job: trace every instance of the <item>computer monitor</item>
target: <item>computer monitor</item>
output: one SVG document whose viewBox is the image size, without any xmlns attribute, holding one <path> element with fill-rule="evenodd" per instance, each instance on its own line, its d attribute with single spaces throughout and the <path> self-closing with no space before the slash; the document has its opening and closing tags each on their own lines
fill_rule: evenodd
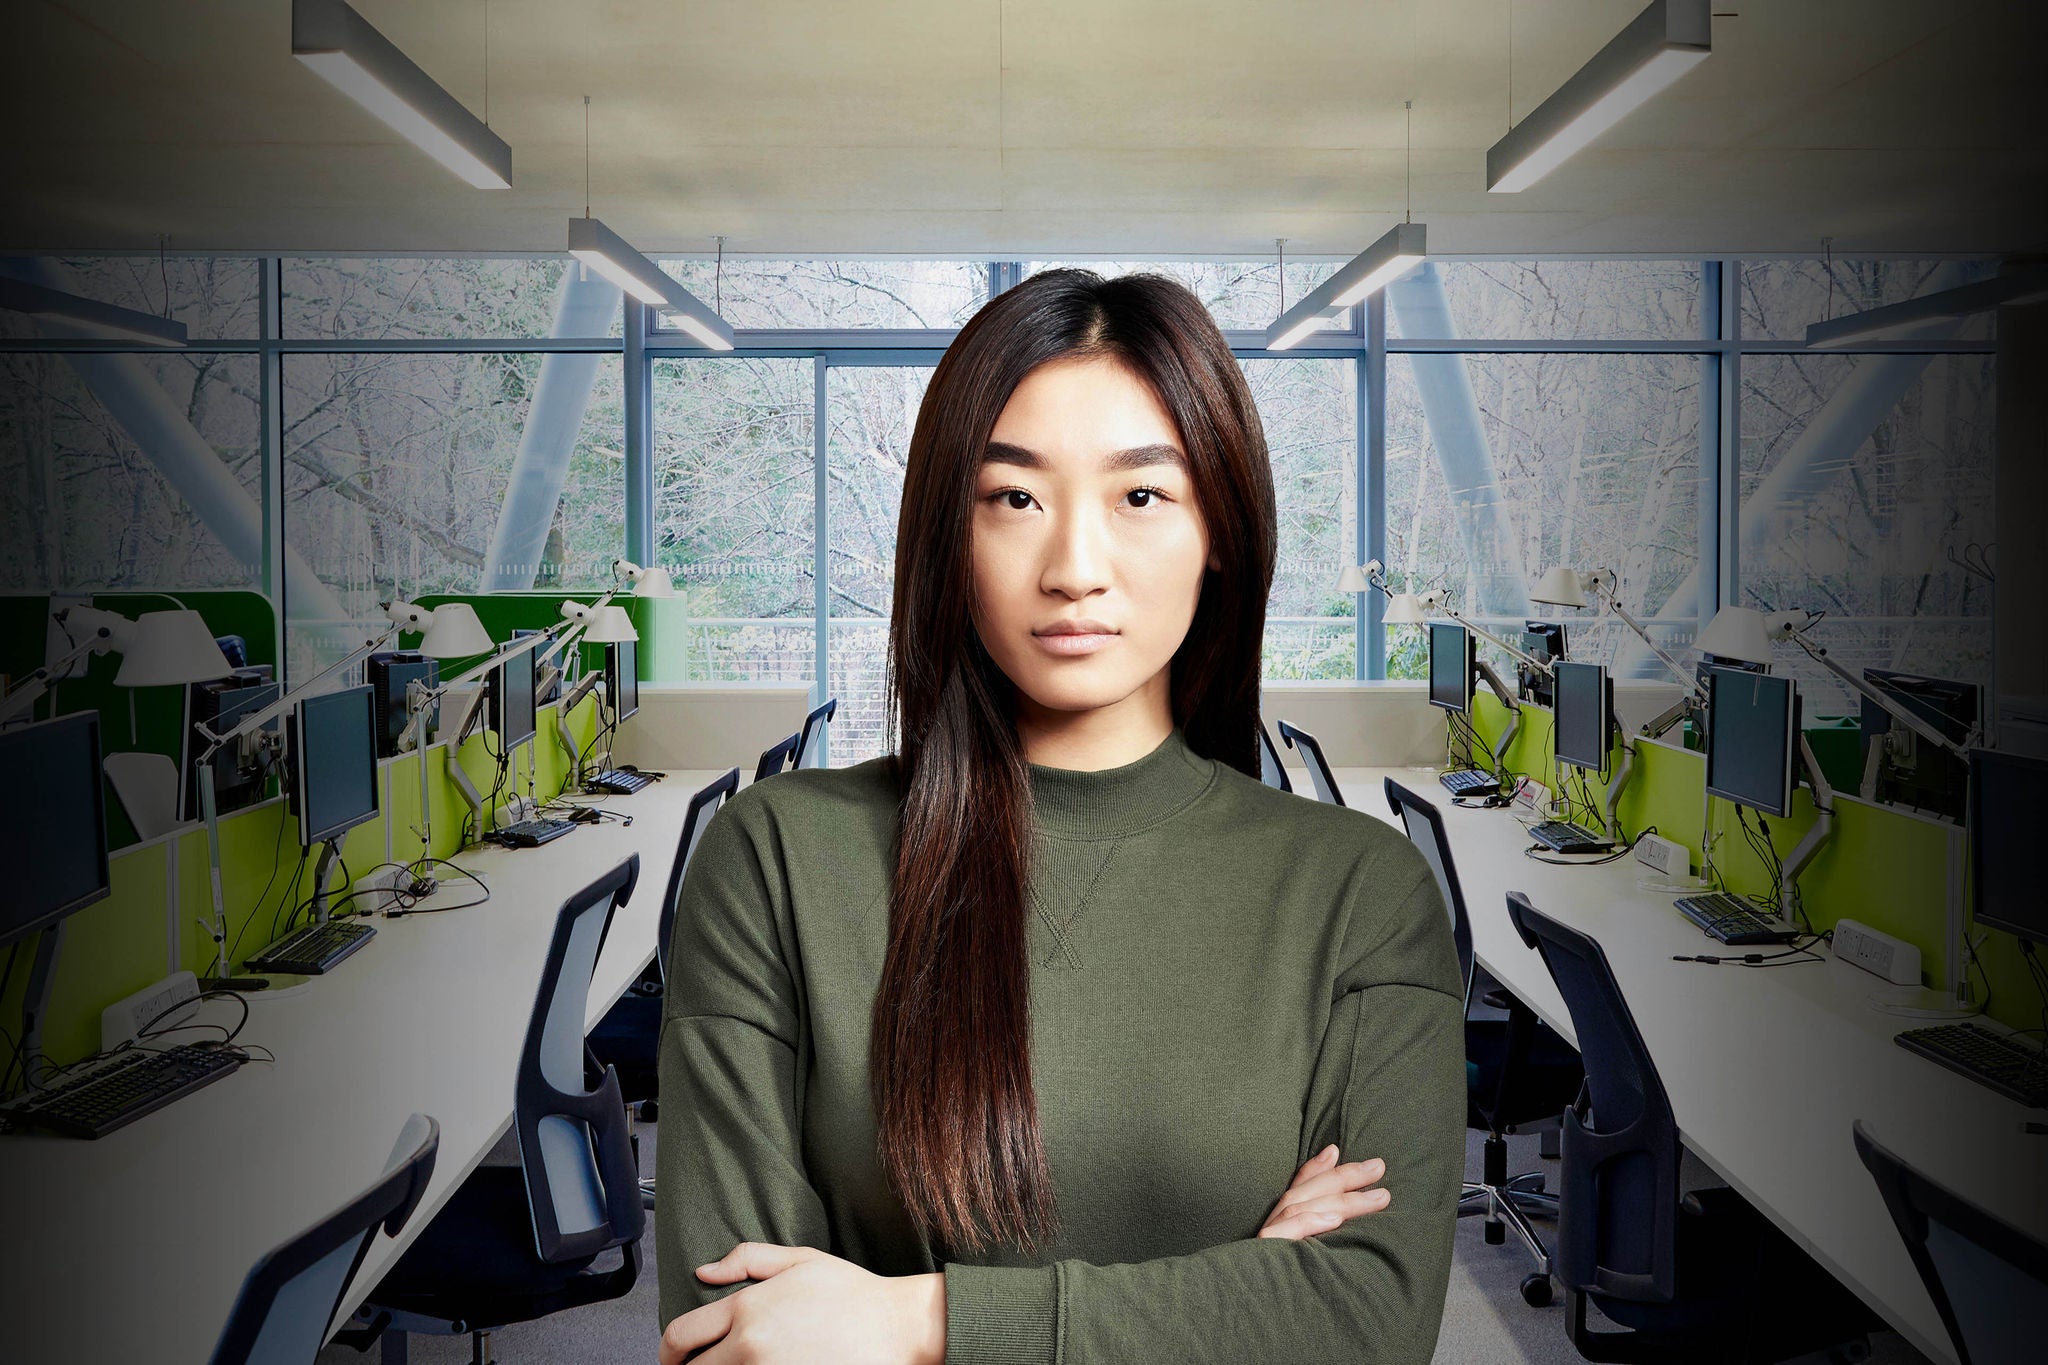
<svg viewBox="0 0 2048 1365">
<path fill-rule="evenodd" d="M 310 850 L 377 816 L 379 809 L 372 686 L 365 685 L 304 698 L 297 704 L 288 730 L 292 763 L 291 808 L 298 817 L 301 847 Z"/>
<path fill-rule="evenodd" d="M 2034 942 L 2048 942 L 2048 897 L 2044 895 L 2033 841 L 2039 837 L 2037 806 L 2048 780 L 2048 758 L 1977 748 L 1970 751 L 1967 780 L 1971 911 L 1976 925 L 1993 927 Z"/>
<path fill-rule="evenodd" d="M 615 721 L 622 721 L 636 713 L 639 707 L 638 696 L 637 645 L 634 641 L 621 641 L 607 647 L 605 682 Z"/>
<path fill-rule="evenodd" d="M 201 723 L 217 735 L 233 728 L 243 717 L 271 704 L 280 694 L 269 664 L 239 670 L 228 678 L 190 684 L 186 688 L 184 729 L 180 757 L 179 819 L 188 820 L 203 818 L 198 779 L 198 760 L 213 744 L 194 728 Z M 242 809 L 263 799 L 269 769 L 262 763 L 244 761 L 241 745 L 224 746 L 214 755 L 213 778 L 216 814 Z M 278 734 L 281 722 L 273 721 L 261 728 L 273 736 Z"/>
<path fill-rule="evenodd" d="M 1449 711 L 1463 713 L 1469 712 L 1472 698 L 1472 682 L 1476 666 L 1476 649 L 1473 637 L 1461 624 L 1431 622 L 1429 626 L 1429 703 Z"/>
<path fill-rule="evenodd" d="M 498 735 L 499 753 L 506 753 L 534 738 L 536 731 L 535 672 L 534 651 L 530 649 L 507 658 L 491 672 L 489 691 L 489 725 Z"/>
<path fill-rule="evenodd" d="M 398 754 L 401 741 L 412 716 L 408 701 L 409 684 L 416 680 L 428 688 L 437 687 L 439 679 L 439 662 L 414 651 L 381 651 L 370 655 L 366 665 L 367 678 L 374 691 L 374 709 L 378 756 L 388 758 Z M 438 702 L 428 702 L 428 726 L 432 725 L 438 712 Z"/>
<path fill-rule="evenodd" d="M 563 682 L 559 667 L 546 682 L 536 686 L 536 705 L 544 705 L 559 698 Z M 536 628 L 516 628 L 511 632 L 514 640 L 537 634 L 544 634 L 543 630 Z M 547 669 L 536 660 L 535 671 L 537 680 Z M 558 662 L 565 667 L 568 657 L 565 650 L 558 658 Z"/>
<path fill-rule="evenodd" d="M 8 878 L 8 893 L 0 898 L 0 947 L 7 946 L 110 894 L 98 713 L 87 711 L 0 730 L 0 765 L 23 798 L 12 804 L 0 828 L 0 857 Z"/>
<path fill-rule="evenodd" d="M 1862 698 L 1861 731 L 1868 795 L 1879 801 L 1926 810 L 1958 820 L 1964 819 L 1967 802 L 1967 767 L 1961 759 L 1925 741 L 1910 728 L 1898 722 L 1876 702 Z M 1978 723 L 1982 708 L 1982 688 L 1976 684 L 1866 667 L 1864 681 L 1959 745 L 1966 742 Z"/>
<path fill-rule="evenodd" d="M 1603 665 L 1563 662 L 1555 663 L 1554 742 L 1558 762 L 1597 772 L 1605 770 L 1614 742 L 1612 683 Z"/>
<path fill-rule="evenodd" d="M 1566 658 L 1566 638 L 1564 623 L 1530 619 L 1525 621 L 1523 636 L 1523 649 L 1534 657 L 1547 663 Z"/>
<path fill-rule="evenodd" d="M 1708 733 L 1706 749 L 1706 792 L 1781 818 L 1790 813 L 1800 702 L 1791 678 L 1731 669 L 1712 668 L 1708 673 Z"/>
</svg>

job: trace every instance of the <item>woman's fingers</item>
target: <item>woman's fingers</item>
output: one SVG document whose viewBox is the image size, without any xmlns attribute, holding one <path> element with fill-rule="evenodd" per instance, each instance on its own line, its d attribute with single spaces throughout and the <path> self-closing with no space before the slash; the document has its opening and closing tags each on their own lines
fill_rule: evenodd
<svg viewBox="0 0 2048 1365">
<path fill-rule="evenodd" d="M 1258 1236 L 1300 1238 L 1333 1229 L 1349 1218 L 1377 1212 L 1389 1205 L 1390 1197 L 1386 1190 L 1373 1188 L 1385 1174 L 1385 1162 L 1377 1157 L 1353 1163 L 1334 1164 L 1334 1149 L 1327 1148 L 1303 1166 L 1294 1183 L 1282 1195 Z"/>
<path fill-rule="evenodd" d="M 1334 1163 L 1338 1153 L 1337 1144 L 1332 1144 L 1313 1156 L 1298 1169 L 1292 1183 L 1297 1183 L 1313 1174 L 1326 1170 Z"/>
<path fill-rule="evenodd" d="M 1313 1221 L 1319 1218 L 1335 1217 L 1339 1221 L 1384 1210 L 1390 1203 L 1390 1192 L 1381 1187 L 1324 1197 L 1290 1205 L 1282 1209 L 1280 1216 L 1283 1221 L 1300 1218 Z"/>
<path fill-rule="evenodd" d="M 1385 1177 L 1385 1162 L 1378 1157 L 1334 1166 L 1322 1172 L 1297 1181 L 1282 1197 L 1282 1204 L 1294 1203 L 1324 1195 L 1335 1194 L 1376 1184 Z"/>
</svg>

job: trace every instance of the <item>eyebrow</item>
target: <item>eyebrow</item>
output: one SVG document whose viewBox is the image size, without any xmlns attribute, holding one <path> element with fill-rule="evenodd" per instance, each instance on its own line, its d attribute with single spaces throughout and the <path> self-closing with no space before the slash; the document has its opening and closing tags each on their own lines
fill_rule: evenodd
<svg viewBox="0 0 2048 1365">
<path fill-rule="evenodd" d="M 1188 463 L 1181 451 L 1171 445 L 1156 443 L 1113 452 L 1104 458 L 1104 469 L 1108 472 L 1123 472 L 1156 465 L 1175 465 L 1186 471 Z M 1048 468 L 1049 464 L 1043 456 L 1026 448 L 1005 442 L 989 441 L 983 459 L 983 465 L 999 463 L 1040 470 Z"/>
</svg>

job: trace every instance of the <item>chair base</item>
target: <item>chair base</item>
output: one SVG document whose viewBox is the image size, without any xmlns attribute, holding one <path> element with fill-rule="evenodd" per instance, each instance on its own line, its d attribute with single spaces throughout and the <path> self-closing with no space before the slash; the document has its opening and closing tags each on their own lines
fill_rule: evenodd
<svg viewBox="0 0 2048 1365">
<path fill-rule="evenodd" d="M 1506 1137 L 1490 1132 L 1483 1147 L 1483 1180 L 1463 1184 L 1458 1212 L 1460 1218 L 1477 1214 L 1485 1217 L 1485 1241 L 1490 1245 L 1504 1245 L 1507 1230 L 1511 1225 L 1535 1262 L 1535 1271 L 1522 1284 L 1523 1297 L 1533 1306 L 1543 1306 L 1551 1302 L 1552 1259 L 1548 1248 L 1530 1220 L 1532 1216 L 1556 1220 L 1559 1209 L 1559 1197 L 1544 1190 L 1544 1172 L 1533 1171 L 1510 1177 L 1506 1173 Z"/>
</svg>

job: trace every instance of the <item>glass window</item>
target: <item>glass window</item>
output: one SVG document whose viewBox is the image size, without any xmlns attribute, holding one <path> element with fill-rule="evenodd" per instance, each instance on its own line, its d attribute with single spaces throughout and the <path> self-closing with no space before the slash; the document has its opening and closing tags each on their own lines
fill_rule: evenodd
<svg viewBox="0 0 2048 1365">
<path fill-rule="evenodd" d="M 1388 289 L 1388 333 L 1391 338 L 1522 340 L 1689 340 L 1700 336 L 1701 265 L 1698 261 L 1604 260 L 1488 261 L 1431 261 Z"/>
<path fill-rule="evenodd" d="M 284 360 L 285 546 L 314 570 L 325 591 L 315 602 L 296 592 L 288 596 L 288 661 L 295 674 L 339 657 L 389 598 L 430 593 L 610 586 L 612 560 L 623 552 L 624 502 L 621 363 L 617 355 L 473 353 L 289 355 Z"/>
<path fill-rule="evenodd" d="M 1698 627 L 1700 357 L 1684 355 L 1579 354 L 1393 355 L 1388 360 L 1386 507 L 1388 576 L 1396 590 L 1447 589 L 1450 602 L 1496 633 L 1518 632 L 1524 618 L 1560 614 L 1556 608 L 1532 609 L 1526 590 L 1551 563 L 1616 571 L 1622 603 L 1670 647 L 1683 647 Z M 1609 665 L 1622 677 L 1666 678 L 1661 666 L 1613 617 L 1564 612 L 1572 656 Z M 1389 626 L 1387 643 L 1388 677 L 1425 677 L 1427 641 L 1419 627 Z M 1512 662 L 1482 641 L 1481 651 L 1511 682 Z"/>
<path fill-rule="evenodd" d="M 1989 685 L 1991 661 L 1991 590 L 1987 548 L 1993 539 L 1994 357 L 1987 355 L 1801 355 L 1743 357 L 1741 417 L 1741 601 L 1756 608 L 1827 611 L 1811 637 L 1851 670 L 1881 667 Z M 1780 645 L 1774 662 L 1799 680 L 1807 715 L 1850 714 L 1859 709 L 1841 683 L 1792 645 Z"/>
<path fill-rule="evenodd" d="M 0 475 L 11 495 L 0 501 L 0 585 L 12 591 L 258 587 L 262 578 L 262 475 L 260 453 L 260 362 L 256 356 L 184 352 L 136 354 L 0 355 Z"/>
<path fill-rule="evenodd" d="M 654 482 L 658 562 L 670 568 L 689 623 L 682 653 L 645 661 L 647 676 L 661 682 L 810 682 L 815 678 L 813 362 L 810 358 L 661 359 L 654 362 Z"/>
<path fill-rule="evenodd" d="M 987 261 L 819 260 L 716 260 L 692 258 L 661 260 L 661 266 L 737 329 L 950 329 L 962 325 L 987 301 Z M 659 330 L 681 337 L 681 330 L 663 326 Z"/>
<path fill-rule="evenodd" d="M 1220 329 L 1264 331 L 1284 312 L 1277 260 L 1217 261 L 1027 261 L 1025 277 L 1053 268 L 1068 267 L 1088 269 L 1109 278 L 1136 272 L 1163 274 L 1188 287 L 1208 306 Z M 1330 276 L 1341 262 L 1290 262 L 1286 269 L 1285 304 L 1290 307 Z M 1352 331 L 1358 328 L 1357 308 L 1320 322 L 1321 331 Z"/>
<path fill-rule="evenodd" d="M 252 258 L 168 256 L 40 258 L 8 272 L 31 283 L 154 316 L 167 316 L 186 325 L 189 340 L 244 340 L 260 335 L 260 263 Z M 0 339 L 14 340 L 61 334 L 40 324 L 35 316 L 0 309 Z"/>
<path fill-rule="evenodd" d="M 1263 676 L 1268 679 L 1352 679 L 1356 672 L 1355 598 L 1334 586 L 1345 564 L 1356 562 L 1357 361 L 1329 359 L 1242 360 L 1264 429 L 1274 478 L 1278 520 L 1278 559 L 1269 601 L 1263 652 Z"/>
<path fill-rule="evenodd" d="M 617 336 L 623 328 L 617 288 L 564 255 L 523 258 L 441 258 L 351 257 L 282 260 L 283 334 L 288 339 L 395 340 L 455 338 L 480 339 Z M 577 280 L 592 285 L 593 292 L 578 301 L 583 310 L 562 314 L 563 285 L 574 266 Z M 557 332 L 558 315 L 570 330 Z"/>
<path fill-rule="evenodd" d="M 1741 288 L 1742 335 L 1745 340 L 1804 340 L 1808 324 L 1895 303 L 1992 277 L 1998 272 L 1995 260 L 1927 260 L 1855 259 L 1835 257 L 1831 268 L 1825 259 L 1743 261 Z M 1944 340 L 1987 340 L 1994 335 L 1995 312 L 1987 311 L 1938 324 L 1930 333 Z"/>
</svg>

